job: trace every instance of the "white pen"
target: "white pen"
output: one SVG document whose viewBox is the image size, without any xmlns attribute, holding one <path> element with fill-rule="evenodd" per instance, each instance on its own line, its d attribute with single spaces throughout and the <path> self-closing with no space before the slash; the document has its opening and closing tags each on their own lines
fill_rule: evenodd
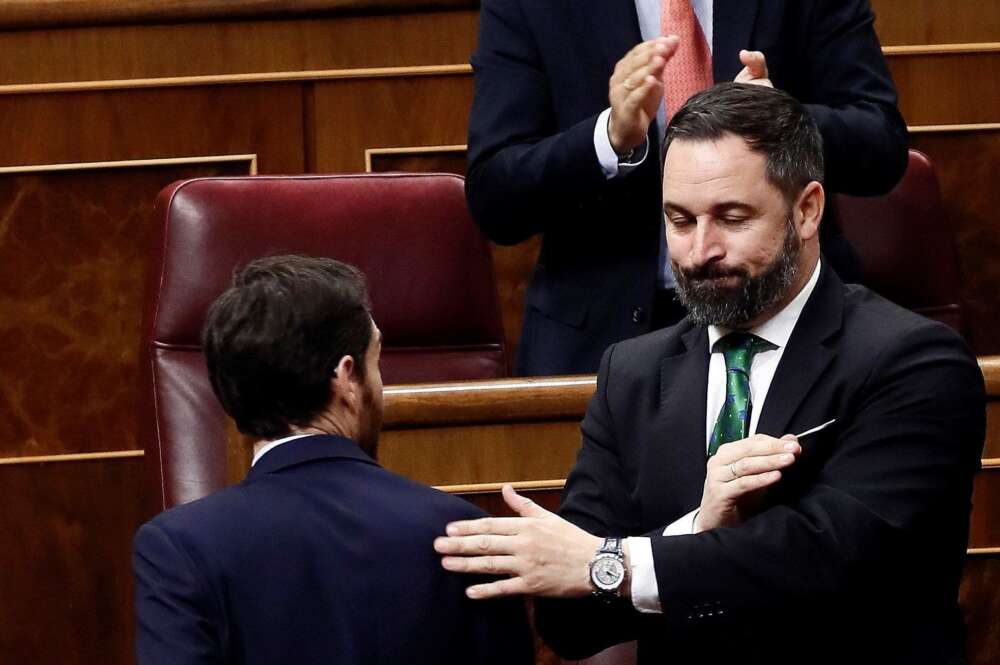
<svg viewBox="0 0 1000 665">
<path fill-rule="evenodd" d="M 807 430 L 801 433 L 796 435 L 796 438 L 801 438 L 805 436 L 810 435 L 817 432 L 822 430 L 836 422 L 836 419 L 832 419 L 820 425 Z"/>
</svg>

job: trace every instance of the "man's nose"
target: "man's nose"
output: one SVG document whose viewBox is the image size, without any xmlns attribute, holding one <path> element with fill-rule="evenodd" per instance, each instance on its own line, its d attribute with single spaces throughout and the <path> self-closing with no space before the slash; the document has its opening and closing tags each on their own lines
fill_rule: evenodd
<svg viewBox="0 0 1000 665">
<path fill-rule="evenodd" d="M 698 221 L 696 227 L 691 249 L 691 262 L 697 266 L 703 266 L 709 263 L 723 258 L 725 254 L 725 248 L 717 230 L 711 223 Z"/>
</svg>

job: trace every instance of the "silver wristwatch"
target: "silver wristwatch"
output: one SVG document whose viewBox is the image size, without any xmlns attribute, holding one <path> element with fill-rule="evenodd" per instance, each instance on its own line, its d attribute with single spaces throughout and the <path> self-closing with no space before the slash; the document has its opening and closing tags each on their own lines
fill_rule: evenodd
<svg viewBox="0 0 1000 665">
<path fill-rule="evenodd" d="M 591 587 L 594 595 L 603 599 L 608 600 L 618 597 L 620 588 L 626 577 L 625 561 L 621 538 L 606 538 L 603 544 L 597 551 L 589 566 Z"/>
</svg>

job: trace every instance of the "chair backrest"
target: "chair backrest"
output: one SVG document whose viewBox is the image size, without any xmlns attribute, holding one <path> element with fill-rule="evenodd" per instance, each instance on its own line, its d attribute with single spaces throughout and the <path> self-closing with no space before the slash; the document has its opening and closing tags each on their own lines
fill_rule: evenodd
<svg viewBox="0 0 1000 665">
<path fill-rule="evenodd" d="M 947 324 L 960 332 L 965 332 L 960 303 L 961 280 L 954 231 L 945 212 L 935 171 L 927 156 L 917 150 L 910 150 L 908 167 L 902 180 L 889 194 L 878 197 L 854 197 L 836 194 L 833 203 L 835 215 L 842 231 L 861 258 L 865 283 L 872 289 L 900 305 Z"/>
<path fill-rule="evenodd" d="M 294 253 L 335 258 L 354 264 L 367 275 L 374 318 L 384 334 L 382 373 L 385 384 L 505 377 L 507 362 L 489 245 L 468 216 L 462 177 L 445 174 L 370 174 L 342 176 L 247 177 L 205 178 L 174 183 L 159 193 L 153 218 L 163 234 L 150 271 L 143 336 L 141 433 L 154 488 L 154 510 L 194 500 L 226 485 L 226 440 L 230 427 L 211 389 L 201 352 L 200 333 L 208 306 L 228 286 L 234 270 L 261 256 Z"/>
</svg>

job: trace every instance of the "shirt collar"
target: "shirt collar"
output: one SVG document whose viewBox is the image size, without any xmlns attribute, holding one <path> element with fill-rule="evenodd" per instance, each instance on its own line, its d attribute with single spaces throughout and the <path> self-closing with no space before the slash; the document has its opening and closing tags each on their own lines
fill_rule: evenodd
<svg viewBox="0 0 1000 665">
<path fill-rule="evenodd" d="M 270 441 L 269 441 L 256 452 L 251 463 L 251 468 L 267 453 L 280 445 L 296 439 L 312 435 L 308 434 L 296 434 L 279 439 Z"/>
<path fill-rule="evenodd" d="M 811 277 L 795 298 L 771 318 L 759 325 L 749 330 L 749 332 L 769 342 L 779 348 L 785 347 L 790 337 L 806 303 L 817 284 L 820 272 L 820 263 L 818 259 Z M 713 349 L 716 342 L 732 330 L 714 325 L 708 325 L 708 334 L 709 350 Z"/>
</svg>

